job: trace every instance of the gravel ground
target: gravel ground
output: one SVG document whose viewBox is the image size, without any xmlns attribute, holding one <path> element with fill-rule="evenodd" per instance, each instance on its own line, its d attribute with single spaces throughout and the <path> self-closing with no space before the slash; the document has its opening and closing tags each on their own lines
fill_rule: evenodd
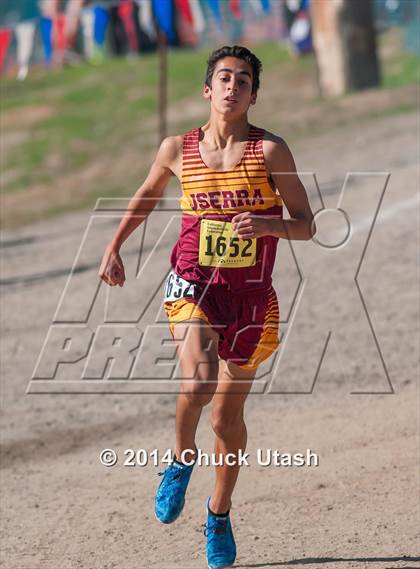
<svg viewBox="0 0 420 569">
<path fill-rule="evenodd" d="M 242 468 L 233 498 L 232 521 L 238 547 L 237 567 L 269 568 L 279 567 L 383 569 L 419 567 L 418 438 L 419 429 L 418 366 L 419 325 L 416 258 L 418 242 L 418 211 L 415 194 L 418 181 L 418 118 L 413 112 L 355 123 L 297 142 L 292 150 L 315 212 L 323 206 L 313 177 L 315 173 L 327 211 L 317 218 L 319 242 L 279 243 L 274 282 L 280 301 L 283 345 L 276 355 L 262 367 L 246 405 L 250 467 Z M 153 495 L 159 481 L 157 465 L 123 467 L 124 448 L 166 449 L 173 447 L 176 381 L 163 381 L 171 365 L 153 366 L 153 345 L 141 362 L 141 377 L 162 377 L 159 384 L 143 381 L 86 381 L 76 395 L 73 380 L 79 378 L 86 361 L 61 366 L 48 384 L 32 377 L 52 321 L 96 328 L 108 306 L 108 321 L 138 321 L 139 331 L 154 320 L 165 322 L 160 306 L 160 286 L 169 266 L 169 250 L 178 232 L 179 218 L 167 209 L 173 206 L 173 193 L 169 192 L 163 207 L 150 215 L 144 235 L 144 256 L 138 256 L 142 230 L 132 235 L 122 250 L 128 278 L 124 289 L 98 289 L 97 270 L 105 244 L 114 231 L 118 219 L 100 212 L 88 228 L 91 212 L 73 214 L 3 233 L 1 343 L 3 412 L 2 417 L 3 561 L 7 569 L 132 569 L 205 568 L 205 500 L 212 490 L 214 471 L 204 466 L 194 471 L 183 516 L 172 526 L 160 526 L 153 514 Z M 256 459 L 257 448 L 296 452 L 311 449 L 319 455 L 319 467 L 259 466 Z M 204 409 L 197 436 L 197 446 L 211 453 L 213 442 L 208 406 Z M 98 458 L 102 448 L 117 449 L 121 460 L 114 468 L 104 468 Z M 351 171 L 340 204 L 350 220 L 352 234 L 341 247 L 330 247 L 346 238 L 347 227 L 344 216 L 335 210 L 346 176 Z M 98 347 L 88 367 L 94 376 L 104 368 L 105 346 Z M 53 340 L 43 352 L 38 372 L 54 367 Z M 68 277 L 76 258 L 76 273 Z"/>
</svg>

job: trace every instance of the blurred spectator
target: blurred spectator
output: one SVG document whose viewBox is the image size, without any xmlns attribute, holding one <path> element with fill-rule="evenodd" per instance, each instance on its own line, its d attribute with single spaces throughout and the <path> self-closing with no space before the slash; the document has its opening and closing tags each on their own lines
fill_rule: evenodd
<svg viewBox="0 0 420 569">
<path fill-rule="evenodd" d="M 298 55 L 312 51 L 311 27 L 309 9 L 309 0 L 284 0 L 283 7 L 283 16 L 286 27 L 288 31 L 288 43 L 290 52 L 295 55 Z"/>
<path fill-rule="evenodd" d="M 59 0 L 38 0 L 39 9 L 42 17 L 47 18 L 53 21 L 53 32 L 54 54 L 53 61 L 60 64 L 67 63 L 77 63 L 81 59 L 79 54 L 75 50 L 76 37 L 79 29 L 81 10 L 84 4 L 84 0 L 68 0 L 64 3 Z"/>
</svg>

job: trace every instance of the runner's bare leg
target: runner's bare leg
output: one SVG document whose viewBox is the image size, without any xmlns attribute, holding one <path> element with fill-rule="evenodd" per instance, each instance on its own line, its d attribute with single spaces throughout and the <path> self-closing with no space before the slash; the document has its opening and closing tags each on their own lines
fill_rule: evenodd
<svg viewBox="0 0 420 569">
<path fill-rule="evenodd" d="M 218 458 L 220 454 L 234 453 L 237 457 L 239 449 L 245 451 L 247 440 L 247 431 L 244 419 L 244 404 L 252 385 L 252 381 L 255 375 L 255 370 L 244 370 L 235 364 L 226 362 L 222 360 L 220 364 L 217 389 L 212 401 L 212 408 L 211 423 L 216 436 L 214 450 Z M 216 475 L 215 487 L 210 500 L 210 509 L 215 513 L 225 513 L 231 506 L 231 498 L 239 473 L 240 465 L 231 466 L 224 464 L 215 467 Z"/>
<path fill-rule="evenodd" d="M 174 338 L 178 347 L 178 356 L 180 360 L 181 369 L 183 380 L 176 404 L 176 437 L 175 454 L 179 461 L 182 453 L 185 449 L 195 449 L 195 435 L 203 407 L 211 401 L 217 386 L 218 371 L 219 367 L 217 350 L 219 335 L 207 324 L 203 320 L 193 319 L 187 322 L 178 323 L 174 327 Z M 193 457 L 188 454 L 185 458 L 189 460 Z"/>
</svg>

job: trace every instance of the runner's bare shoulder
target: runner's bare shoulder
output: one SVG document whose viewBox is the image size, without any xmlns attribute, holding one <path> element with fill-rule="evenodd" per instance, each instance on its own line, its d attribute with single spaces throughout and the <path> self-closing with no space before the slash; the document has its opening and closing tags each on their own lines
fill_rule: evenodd
<svg viewBox="0 0 420 569">
<path fill-rule="evenodd" d="M 182 135 L 178 135 L 174 136 L 169 136 L 162 140 L 159 150 L 157 158 L 161 164 L 172 170 L 172 174 L 179 177 L 182 169 L 182 159 L 183 137 Z"/>
<path fill-rule="evenodd" d="M 263 150 L 265 161 L 268 166 L 272 165 L 274 168 L 278 168 L 279 165 L 293 167 L 294 165 L 292 154 L 285 140 L 279 136 L 266 130 L 264 134 L 263 143 Z"/>
</svg>

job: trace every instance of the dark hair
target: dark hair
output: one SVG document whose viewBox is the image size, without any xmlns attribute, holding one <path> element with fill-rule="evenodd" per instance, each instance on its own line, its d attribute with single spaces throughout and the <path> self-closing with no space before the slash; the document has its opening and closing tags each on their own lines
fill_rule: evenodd
<svg viewBox="0 0 420 569">
<path fill-rule="evenodd" d="M 235 45 L 233 46 L 224 46 L 212 52 L 209 57 L 207 63 L 207 69 L 205 83 L 211 89 L 211 81 L 215 67 L 218 61 L 226 57 L 234 57 L 245 61 L 251 65 L 252 69 L 252 93 L 256 93 L 260 85 L 260 80 L 259 78 L 262 67 L 261 61 L 249 50 L 244 47 Z"/>
</svg>

